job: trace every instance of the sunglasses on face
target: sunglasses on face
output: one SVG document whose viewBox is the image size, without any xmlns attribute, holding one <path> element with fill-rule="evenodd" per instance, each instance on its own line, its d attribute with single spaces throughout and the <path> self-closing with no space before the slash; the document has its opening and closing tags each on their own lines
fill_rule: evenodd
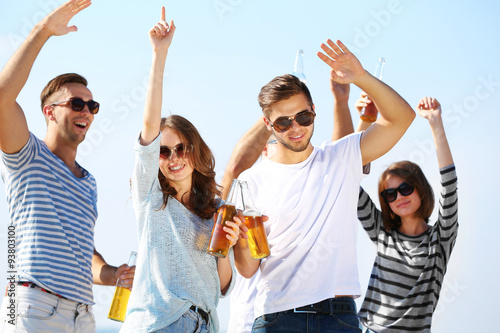
<svg viewBox="0 0 500 333">
<path fill-rule="evenodd" d="M 381 192 L 381 196 L 382 196 L 386 203 L 390 203 L 396 200 L 397 199 L 397 195 L 398 191 L 402 196 L 408 196 L 412 194 L 414 190 L 414 186 L 411 185 L 405 182 L 401 183 L 397 188 L 390 188 L 385 190 Z"/>
<path fill-rule="evenodd" d="M 180 143 L 175 146 L 175 147 L 171 148 L 167 146 L 161 146 L 160 149 L 160 158 L 165 159 L 169 159 L 172 155 L 174 152 L 178 158 L 182 158 L 186 157 L 189 152 L 189 149 L 184 144 Z"/>
<path fill-rule="evenodd" d="M 301 126 L 306 127 L 312 124 L 314 120 L 316 114 L 312 111 L 304 110 L 291 117 L 285 117 L 287 116 L 277 118 L 273 123 L 269 122 L 276 132 L 282 133 L 290 129 L 294 120 Z"/>
<path fill-rule="evenodd" d="M 52 106 L 57 106 L 63 103 L 69 102 L 70 106 L 73 111 L 80 112 L 84 109 L 85 105 L 87 105 L 90 113 L 93 114 L 97 114 L 99 110 L 99 103 L 93 100 L 85 101 L 81 98 L 77 97 L 73 97 L 71 98 L 66 100 L 60 101 L 50 104 Z"/>
</svg>

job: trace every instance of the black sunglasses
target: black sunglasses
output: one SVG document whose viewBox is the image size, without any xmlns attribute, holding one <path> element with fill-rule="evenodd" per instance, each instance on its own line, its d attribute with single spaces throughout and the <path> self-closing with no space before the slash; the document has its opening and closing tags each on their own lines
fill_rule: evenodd
<svg viewBox="0 0 500 333">
<path fill-rule="evenodd" d="M 412 194 L 414 190 L 414 186 L 411 185 L 405 182 L 401 183 L 397 188 L 390 188 L 383 191 L 381 193 L 382 198 L 384 199 L 386 203 L 390 203 L 396 200 L 397 198 L 397 192 L 404 196 L 408 196 Z"/>
<path fill-rule="evenodd" d="M 83 110 L 85 106 L 86 105 L 87 105 L 91 114 L 97 114 L 99 110 L 99 103 L 93 100 L 85 101 L 82 98 L 78 97 L 73 97 L 71 98 L 66 100 L 60 101 L 50 104 L 50 106 L 57 106 L 61 104 L 66 102 L 70 102 L 70 106 L 73 111 L 79 112 Z"/>
<path fill-rule="evenodd" d="M 160 146 L 160 158 L 165 159 L 169 159 L 172 155 L 175 151 L 175 153 L 178 158 L 182 158 L 186 157 L 189 152 L 189 149 L 182 143 L 178 143 L 175 147 L 171 148 L 167 146 Z"/>
<path fill-rule="evenodd" d="M 307 110 L 304 110 L 290 117 L 285 117 L 287 116 L 277 118 L 273 123 L 269 120 L 271 125 L 277 133 L 282 133 L 290 129 L 294 120 L 301 126 L 305 127 L 311 125 L 314 121 L 315 116 L 315 112 Z"/>
</svg>

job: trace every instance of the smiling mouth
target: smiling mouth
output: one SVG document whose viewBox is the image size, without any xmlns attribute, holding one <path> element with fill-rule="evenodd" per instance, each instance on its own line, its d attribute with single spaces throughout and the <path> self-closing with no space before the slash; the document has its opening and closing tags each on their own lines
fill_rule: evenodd
<svg viewBox="0 0 500 333">
<path fill-rule="evenodd" d="M 74 124 L 78 127 L 83 129 L 87 127 L 87 123 L 83 122 L 75 122 Z"/>
<path fill-rule="evenodd" d="M 410 202 L 404 202 L 400 204 L 396 207 L 400 208 L 404 208 L 409 205 Z"/>
<path fill-rule="evenodd" d="M 291 140 L 298 140 L 302 138 L 303 136 L 304 138 L 304 134 L 301 135 L 290 137 Z"/>
<path fill-rule="evenodd" d="M 184 168 L 184 165 L 181 165 L 177 166 L 173 166 L 169 167 L 169 170 L 172 172 L 177 172 Z"/>
</svg>

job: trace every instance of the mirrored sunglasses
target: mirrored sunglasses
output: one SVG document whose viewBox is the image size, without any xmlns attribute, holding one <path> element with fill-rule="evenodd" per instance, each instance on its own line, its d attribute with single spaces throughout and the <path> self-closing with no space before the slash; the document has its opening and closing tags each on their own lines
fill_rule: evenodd
<svg viewBox="0 0 500 333">
<path fill-rule="evenodd" d="M 171 148 L 167 146 L 161 146 L 160 149 L 160 158 L 165 159 L 169 159 L 172 155 L 174 152 L 178 158 L 182 158 L 186 157 L 189 152 L 189 150 L 187 146 L 182 143 L 178 144 L 172 148 Z"/>
<path fill-rule="evenodd" d="M 281 133 L 285 132 L 291 128 L 294 120 L 296 121 L 298 125 L 305 127 L 310 126 L 314 121 L 315 116 L 315 112 L 307 110 L 304 110 L 290 117 L 285 117 L 287 116 L 277 118 L 274 122 L 270 123 L 276 132 Z"/>
</svg>

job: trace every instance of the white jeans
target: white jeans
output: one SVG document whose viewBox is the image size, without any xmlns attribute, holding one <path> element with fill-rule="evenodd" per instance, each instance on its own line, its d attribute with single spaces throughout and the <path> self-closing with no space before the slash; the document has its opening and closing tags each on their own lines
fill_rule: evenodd
<svg viewBox="0 0 500 333">
<path fill-rule="evenodd" d="M 40 290 L 22 286 L 16 286 L 15 293 L 15 297 L 5 296 L 0 309 L 0 333 L 20 332 L 33 333 L 49 333 L 62 332 L 85 333 L 96 333 L 95 319 L 92 310 L 92 306 L 65 299 L 42 291 Z"/>
</svg>

